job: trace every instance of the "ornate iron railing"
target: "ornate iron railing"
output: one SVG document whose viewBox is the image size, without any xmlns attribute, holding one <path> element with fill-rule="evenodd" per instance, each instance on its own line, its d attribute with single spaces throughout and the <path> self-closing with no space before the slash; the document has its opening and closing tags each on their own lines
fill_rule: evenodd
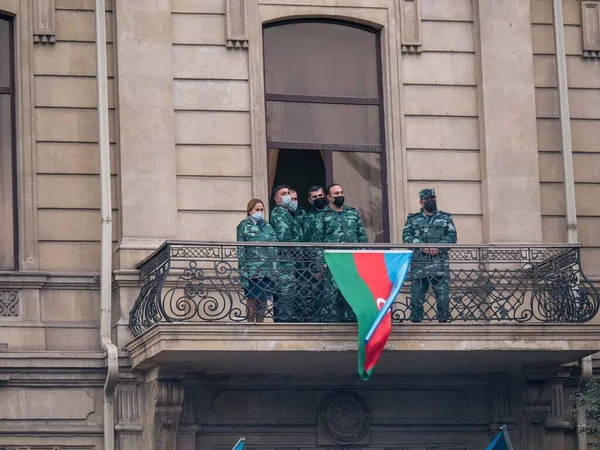
<svg viewBox="0 0 600 450">
<path fill-rule="evenodd" d="M 353 245 L 275 244 L 165 242 L 157 251 L 140 264 L 142 286 L 140 294 L 130 314 L 130 328 L 136 337 L 157 323 L 189 321 L 202 322 L 257 322 L 266 321 L 299 323 L 345 322 L 356 320 L 343 300 L 324 263 L 322 249 L 359 248 Z M 424 247 L 388 244 L 361 245 L 360 249 L 411 249 L 415 251 L 410 273 L 392 309 L 392 321 L 500 321 L 558 323 L 580 323 L 588 321 L 596 315 L 599 307 L 599 293 L 581 271 L 580 248 L 574 245 L 490 246 L 437 245 L 437 255 L 426 254 Z"/>
</svg>

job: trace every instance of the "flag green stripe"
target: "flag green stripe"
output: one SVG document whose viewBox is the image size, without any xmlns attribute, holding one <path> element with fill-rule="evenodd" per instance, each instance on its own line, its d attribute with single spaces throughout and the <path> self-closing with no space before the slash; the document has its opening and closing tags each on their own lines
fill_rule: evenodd
<svg viewBox="0 0 600 450">
<path fill-rule="evenodd" d="M 365 358 L 365 350 L 364 339 L 377 315 L 378 311 L 376 303 L 370 290 L 367 285 L 360 276 L 357 270 L 353 254 L 349 253 L 343 253 L 329 254 L 325 253 L 326 262 L 331 272 L 334 274 L 336 282 L 345 299 L 349 303 L 358 319 L 358 370 L 364 380 L 368 379 L 370 374 L 365 372 L 364 368 Z"/>
</svg>

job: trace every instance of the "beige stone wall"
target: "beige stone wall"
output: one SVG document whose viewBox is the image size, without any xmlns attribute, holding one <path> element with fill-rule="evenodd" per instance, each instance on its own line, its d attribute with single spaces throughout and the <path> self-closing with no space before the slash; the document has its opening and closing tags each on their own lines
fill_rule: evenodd
<svg viewBox="0 0 600 450">
<path fill-rule="evenodd" d="M 177 177 L 178 238 L 189 240 L 235 240 L 235 226 L 245 215 L 245 207 L 252 194 L 251 180 L 252 170 L 251 165 L 250 134 L 248 52 L 244 50 L 228 50 L 225 46 L 225 7 L 223 1 L 209 1 L 193 2 L 182 0 L 172 0 L 173 57 L 173 85 L 175 113 L 175 128 Z"/>
<path fill-rule="evenodd" d="M 92 2 L 57 0 L 56 5 L 56 43 L 52 45 L 35 45 L 33 49 L 33 61 L 37 179 L 39 238 L 39 266 L 42 271 L 98 272 L 100 264 L 100 191 L 96 83 L 95 18 Z M 107 12 L 109 94 L 111 142 L 115 143 L 114 124 L 114 77 L 112 59 L 112 11 Z M 116 197 L 117 191 L 115 161 L 113 156 L 112 165 L 114 175 L 112 187 L 113 207 L 117 206 Z M 115 213 L 113 231 L 115 241 L 118 217 Z"/>
<path fill-rule="evenodd" d="M 459 243 L 483 243 L 482 222 L 482 200 L 479 126 L 478 119 L 476 46 L 473 5 L 470 0 L 446 1 L 423 0 L 422 5 L 423 54 L 417 55 L 404 55 L 402 60 L 404 91 L 403 105 L 405 114 L 409 211 L 418 210 L 418 191 L 425 187 L 435 187 L 440 207 L 454 215 L 459 237 Z"/>
<path fill-rule="evenodd" d="M 36 226 L 35 233 L 23 233 L 20 243 L 24 273 L 0 276 L 0 282 L 19 297 L 18 316 L 4 319 L 0 330 L 0 341 L 8 344 L 9 350 L 86 351 L 99 351 L 99 283 L 98 274 L 100 266 L 100 191 L 96 83 L 95 19 L 93 1 L 56 0 L 56 44 L 34 44 L 23 39 L 29 31 L 22 24 L 16 41 L 17 47 L 23 53 L 28 47 L 31 54 L 31 66 L 23 64 L 21 70 L 31 70 L 31 98 L 19 98 L 18 108 L 22 113 L 19 131 L 26 134 L 29 119 L 25 114 L 31 105 L 34 128 L 28 136 L 19 136 L 25 141 L 32 137 L 34 158 L 31 166 L 20 165 L 21 174 L 33 167 L 34 182 L 24 188 L 34 189 L 32 196 L 38 204 L 30 219 L 20 224 L 23 229 Z M 109 95 L 113 181 L 112 192 L 114 213 L 113 240 L 117 241 L 117 185 L 116 181 L 114 119 L 115 113 L 114 68 L 112 61 L 112 10 L 110 1 L 107 5 Z M 36 249 L 31 256 L 22 252 L 30 248 Z M 24 5 L 21 14 L 33 14 Z M 39 269 L 39 273 L 26 273 L 32 268 Z"/>
<path fill-rule="evenodd" d="M 580 0 L 563 0 L 563 7 L 572 136 L 578 233 L 579 240 L 585 247 L 582 253 L 585 274 L 597 278 L 600 274 L 600 204 L 598 200 L 600 194 L 600 64 L 596 61 L 582 59 L 581 15 Z M 532 0 L 532 24 L 536 94 L 543 232 L 544 242 L 566 242 L 567 238 L 565 213 L 564 178 L 562 157 L 553 27 L 552 0 Z"/>
</svg>

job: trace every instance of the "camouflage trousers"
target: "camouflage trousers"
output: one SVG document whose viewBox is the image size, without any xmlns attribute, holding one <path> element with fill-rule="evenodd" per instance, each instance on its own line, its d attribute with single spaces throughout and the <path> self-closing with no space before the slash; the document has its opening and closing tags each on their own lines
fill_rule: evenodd
<svg viewBox="0 0 600 450">
<path fill-rule="evenodd" d="M 295 322 L 297 312 L 297 308 L 295 304 L 296 280 L 294 268 L 280 272 L 278 275 L 275 284 L 275 289 L 273 295 L 273 318 L 274 322 Z"/>
<path fill-rule="evenodd" d="M 430 286 L 433 288 L 434 295 L 436 299 L 437 307 L 436 319 L 442 322 L 447 322 L 449 318 L 449 275 L 429 275 L 425 277 L 413 278 L 410 290 L 410 310 L 411 308 L 410 320 L 414 322 L 419 322 L 423 319 L 425 297 Z"/>
</svg>

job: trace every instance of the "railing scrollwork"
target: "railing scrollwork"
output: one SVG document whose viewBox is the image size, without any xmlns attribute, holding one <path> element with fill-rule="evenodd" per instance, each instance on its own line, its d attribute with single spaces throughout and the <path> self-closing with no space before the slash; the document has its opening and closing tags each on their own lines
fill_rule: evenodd
<svg viewBox="0 0 600 450">
<path fill-rule="evenodd" d="M 130 328 L 137 337 L 155 324 L 174 322 L 217 322 L 270 321 L 292 323 L 348 322 L 354 319 L 351 312 L 339 310 L 339 294 L 322 259 L 322 248 L 353 248 L 350 244 L 316 246 L 312 244 L 213 243 L 165 242 L 156 252 L 140 264 L 142 283 L 140 294 L 130 314 Z M 448 321 L 500 321 L 554 323 L 582 323 L 590 320 L 597 314 L 600 302 L 598 292 L 581 270 L 580 247 L 572 245 L 522 246 L 438 246 L 443 263 L 448 302 Z M 426 279 L 414 266 L 392 309 L 393 323 L 399 323 L 411 319 L 411 294 Z M 427 321 L 438 319 L 435 288 L 426 292 L 420 320 Z M 361 245 L 361 249 L 381 249 L 410 248 L 416 253 L 422 250 L 411 246 L 388 244 Z M 428 264 L 423 259 L 423 253 L 419 253 L 421 264 Z"/>
</svg>

